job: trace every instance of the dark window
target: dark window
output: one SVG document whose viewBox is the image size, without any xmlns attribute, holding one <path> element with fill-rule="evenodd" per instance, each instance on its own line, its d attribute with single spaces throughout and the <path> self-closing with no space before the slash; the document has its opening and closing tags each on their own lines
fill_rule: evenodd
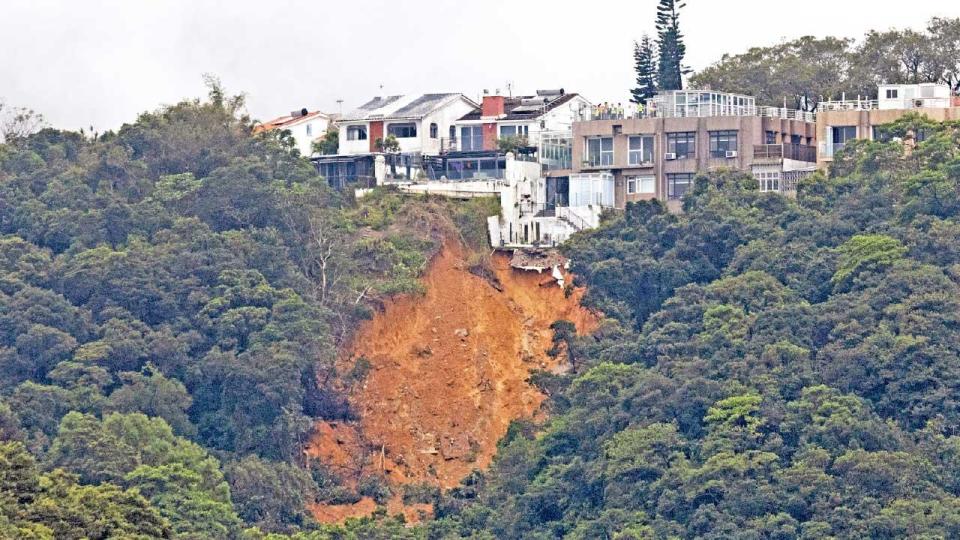
<svg viewBox="0 0 960 540">
<path fill-rule="evenodd" d="M 898 90 L 896 89 L 887 89 L 886 92 L 886 99 L 897 99 L 898 97 Z"/>
<path fill-rule="evenodd" d="M 777 133 L 773 131 L 765 131 L 765 144 L 772 145 L 777 144 Z"/>
<path fill-rule="evenodd" d="M 430 126 L 430 138 L 431 138 L 435 139 L 439 137 L 439 132 L 438 125 L 435 123 L 431 123 Z"/>
<path fill-rule="evenodd" d="M 667 174 L 668 194 L 668 198 L 672 200 L 679 200 L 692 189 L 694 175 L 691 173 L 679 173 L 677 174 Z"/>
<path fill-rule="evenodd" d="M 366 126 L 347 126 L 347 140 L 367 140 L 367 130 Z"/>
<path fill-rule="evenodd" d="M 667 153 L 675 154 L 677 159 L 694 158 L 696 155 L 696 136 L 695 132 L 682 132 L 678 133 L 667 133 Z"/>
<path fill-rule="evenodd" d="M 738 133 L 734 130 L 727 130 L 723 131 L 713 131 L 709 132 L 709 142 L 710 156 L 713 158 L 725 158 L 728 152 L 736 151 L 738 147 Z"/>
<path fill-rule="evenodd" d="M 841 150 L 848 141 L 856 139 L 857 135 L 857 130 L 856 126 L 837 126 L 831 128 L 833 144 L 833 151 L 835 152 Z"/>
<path fill-rule="evenodd" d="M 513 137 L 526 137 L 529 132 L 529 126 L 523 125 L 519 125 L 515 126 L 500 126 L 500 138 Z"/>
<path fill-rule="evenodd" d="M 416 124 L 412 123 L 398 123 L 388 125 L 388 135 L 392 135 L 397 138 L 413 138 L 417 136 L 417 131 Z"/>
<path fill-rule="evenodd" d="M 456 139 L 456 126 L 451 125 L 449 129 L 449 138 L 452 140 Z"/>
<path fill-rule="evenodd" d="M 791 143 L 794 144 L 802 144 L 803 140 L 803 137 L 799 135 L 791 135 Z"/>
</svg>

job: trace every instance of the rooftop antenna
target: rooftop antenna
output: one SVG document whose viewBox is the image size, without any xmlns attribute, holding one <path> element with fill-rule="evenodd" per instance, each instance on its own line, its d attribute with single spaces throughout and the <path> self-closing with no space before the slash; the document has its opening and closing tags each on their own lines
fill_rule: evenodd
<svg viewBox="0 0 960 540">
<path fill-rule="evenodd" d="M 506 84 L 506 86 L 508 91 L 508 95 L 511 99 L 513 97 L 512 94 L 512 89 L 513 83 L 508 81 Z"/>
</svg>

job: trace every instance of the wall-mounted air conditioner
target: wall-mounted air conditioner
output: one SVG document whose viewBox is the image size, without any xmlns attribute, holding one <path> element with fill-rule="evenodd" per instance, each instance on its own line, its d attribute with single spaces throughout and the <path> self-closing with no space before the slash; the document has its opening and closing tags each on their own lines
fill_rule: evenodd
<svg viewBox="0 0 960 540">
<path fill-rule="evenodd" d="M 739 155 L 737 151 L 726 151 L 724 156 L 728 159 L 735 158 Z"/>
<path fill-rule="evenodd" d="M 669 161 L 675 160 L 678 158 L 677 157 L 676 153 L 665 153 L 664 156 L 664 160 Z"/>
</svg>

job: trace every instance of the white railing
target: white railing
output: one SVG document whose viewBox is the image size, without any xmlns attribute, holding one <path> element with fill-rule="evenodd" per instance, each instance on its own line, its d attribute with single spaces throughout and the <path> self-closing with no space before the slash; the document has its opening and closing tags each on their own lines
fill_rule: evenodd
<svg viewBox="0 0 960 540">
<path fill-rule="evenodd" d="M 576 121 L 581 122 L 600 120 L 616 120 L 650 118 L 716 117 L 750 117 L 754 116 L 816 122 L 816 114 L 812 112 L 783 108 L 759 106 L 745 106 L 733 108 L 727 107 L 703 107 L 686 108 L 681 110 L 661 109 L 649 109 L 642 112 L 636 110 L 632 111 L 615 112 L 585 110 L 576 115 Z"/>
<path fill-rule="evenodd" d="M 874 110 L 879 109 L 879 100 L 858 99 L 853 100 L 821 101 L 818 107 L 818 111 L 822 112 L 829 111 L 845 111 Z"/>
</svg>

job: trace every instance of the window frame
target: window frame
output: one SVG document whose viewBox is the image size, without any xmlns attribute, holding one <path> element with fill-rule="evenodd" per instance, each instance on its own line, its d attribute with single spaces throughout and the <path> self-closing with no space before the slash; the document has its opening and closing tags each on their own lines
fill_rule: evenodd
<svg viewBox="0 0 960 540">
<path fill-rule="evenodd" d="M 587 137 L 585 141 L 585 156 L 590 167 L 612 167 L 614 162 L 614 150 L 613 137 L 595 136 L 597 137 Z M 596 161 L 590 147 L 593 142 L 597 143 Z M 609 149 L 604 149 L 605 146 L 604 141 L 609 141 Z"/>
<path fill-rule="evenodd" d="M 346 141 L 361 141 L 368 140 L 368 133 L 367 126 L 359 125 L 352 125 L 346 127 Z M 351 138 L 351 133 L 353 135 Z"/>
<path fill-rule="evenodd" d="M 438 139 L 439 137 L 439 128 L 438 124 L 434 122 L 430 124 L 429 129 L 430 138 L 433 139 Z"/>
<path fill-rule="evenodd" d="M 642 134 L 638 135 L 630 135 L 628 138 L 628 165 L 652 165 L 654 161 L 655 149 L 654 135 L 649 135 Z M 640 140 L 640 145 L 639 149 L 634 149 L 633 144 L 635 139 Z M 645 156 L 649 159 L 644 159 Z"/>
<path fill-rule="evenodd" d="M 656 177 L 653 175 L 632 175 L 626 177 L 627 185 L 626 191 L 628 195 L 656 195 Z M 630 192 L 630 182 L 634 182 L 634 190 Z"/>
<path fill-rule="evenodd" d="M 668 200 L 680 200 L 693 189 L 695 175 L 692 173 L 669 173 L 666 175 L 667 181 L 667 192 Z M 677 182 L 680 178 L 687 181 L 683 185 L 687 186 L 681 193 L 677 194 L 676 190 Z"/>
<path fill-rule="evenodd" d="M 671 132 L 666 134 L 667 138 L 667 144 L 666 153 L 675 154 L 676 159 L 695 159 L 697 155 L 696 150 L 696 132 Z M 685 149 L 684 153 L 677 151 L 681 146 Z"/>
<path fill-rule="evenodd" d="M 718 159 L 726 159 L 726 153 L 729 151 L 738 151 L 739 138 L 739 134 L 738 130 L 719 130 L 708 132 L 709 140 L 709 153 L 711 158 Z"/>
<path fill-rule="evenodd" d="M 408 139 L 417 138 L 418 134 L 417 126 L 416 122 L 397 122 L 395 123 L 391 123 L 387 125 L 387 136 L 393 135 L 396 139 Z"/>
</svg>

